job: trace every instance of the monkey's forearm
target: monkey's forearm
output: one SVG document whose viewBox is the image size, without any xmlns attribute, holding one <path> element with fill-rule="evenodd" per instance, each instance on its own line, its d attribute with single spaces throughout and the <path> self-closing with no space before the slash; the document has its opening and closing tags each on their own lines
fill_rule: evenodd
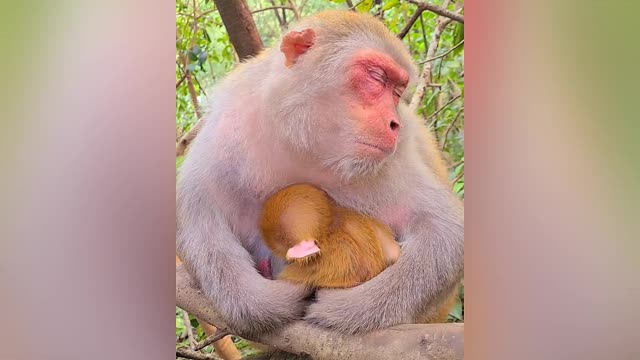
<svg viewBox="0 0 640 360">
<path fill-rule="evenodd" d="M 457 209 L 440 206 L 440 215 L 433 213 L 418 213 L 414 215 L 403 236 L 405 243 L 400 257 L 396 263 L 368 282 L 351 289 L 336 291 L 319 290 L 317 300 L 308 310 L 306 319 L 310 322 L 346 333 L 362 333 L 404 323 L 413 322 L 419 314 L 433 306 L 437 306 L 461 278 L 463 269 L 463 220 Z M 449 202 L 443 205 L 453 204 Z"/>
<path fill-rule="evenodd" d="M 303 310 L 302 298 L 306 295 L 304 288 L 286 282 L 267 280 L 258 274 L 248 253 L 242 246 L 220 215 L 214 214 L 206 222 L 199 222 L 197 227 L 192 224 L 181 224 L 177 239 L 178 252 L 192 275 L 217 312 L 242 335 L 258 334 L 274 330 L 293 320 L 300 318 Z"/>
</svg>

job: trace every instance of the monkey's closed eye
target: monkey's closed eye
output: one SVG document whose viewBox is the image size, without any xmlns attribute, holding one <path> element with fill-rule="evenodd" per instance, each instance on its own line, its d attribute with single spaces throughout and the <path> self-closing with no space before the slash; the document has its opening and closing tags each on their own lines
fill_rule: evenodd
<svg viewBox="0 0 640 360">
<path fill-rule="evenodd" d="M 379 69 L 372 69 L 369 71 L 369 75 L 375 80 L 383 84 L 386 84 L 387 80 L 387 76 L 385 72 L 383 70 Z"/>
</svg>

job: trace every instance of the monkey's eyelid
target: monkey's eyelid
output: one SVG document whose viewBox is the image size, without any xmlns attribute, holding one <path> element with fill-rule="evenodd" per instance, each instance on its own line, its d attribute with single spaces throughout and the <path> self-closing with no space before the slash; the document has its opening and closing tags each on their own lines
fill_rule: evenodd
<svg viewBox="0 0 640 360">
<path fill-rule="evenodd" d="M 376 80 L 382 82 L 382 83 L 386 83 L 388 78 L 386 74 L 382 69 L 379 69 L 375 68 L 377 69 L 372 69 L 369 71 L 369 75 Z"/>
</svg>

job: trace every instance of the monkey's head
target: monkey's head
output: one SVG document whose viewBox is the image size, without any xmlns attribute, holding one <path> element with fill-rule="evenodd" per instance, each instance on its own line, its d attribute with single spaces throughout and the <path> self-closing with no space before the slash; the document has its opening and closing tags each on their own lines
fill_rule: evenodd
<svg viewBox="0 0 640 360">
<path fill-rule="evenodd" d="M 295 150 L 303 153 L 344 178 L 351 178 L 370 174 L 380 168 L 389 157 L 393 156 L 399 144 L 406 136 L 405 124 L 398 112 L 399 106 L 404 106 L 402 97 L 405 90 L 416 75 L 415 67 L 408 52 L 400 40 L 390 33 L 380 21 L 371 16 L 348 11 L 332 11 L 318 14 L 301 22 L 282 38 L 276 66 L 280 68 L 270 90 L 270 96 L 279 122 L 276 126 L 281 138 L 294 146 Z"/>
</svg>

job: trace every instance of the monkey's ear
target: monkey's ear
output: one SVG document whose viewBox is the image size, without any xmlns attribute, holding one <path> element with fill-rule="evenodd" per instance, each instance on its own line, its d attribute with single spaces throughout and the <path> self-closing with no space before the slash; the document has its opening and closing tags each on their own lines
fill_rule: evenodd
<svg viewBox="0 0 640 360">
<path fill-rule="evenodd" d="M 307 52 L 310 47 L 314 44 L 316 35 L 313 29 L 306 29 L 301 31 L 291 31 L 284 36 L 281 43 L 280 50 L 285 54 L 285 66 L 290 67 L 297 62 L 299 57 Z"/>
<path fill-rule="evenodd" d="M 286 255 L 286 259 L 289 260 L 300 259 L 305 258 L 312 255 L 320 252 L 320 250 L 313 239 L 309 240 L 306 240 L 299 243 L 288 249 Z"/>
</svg>

